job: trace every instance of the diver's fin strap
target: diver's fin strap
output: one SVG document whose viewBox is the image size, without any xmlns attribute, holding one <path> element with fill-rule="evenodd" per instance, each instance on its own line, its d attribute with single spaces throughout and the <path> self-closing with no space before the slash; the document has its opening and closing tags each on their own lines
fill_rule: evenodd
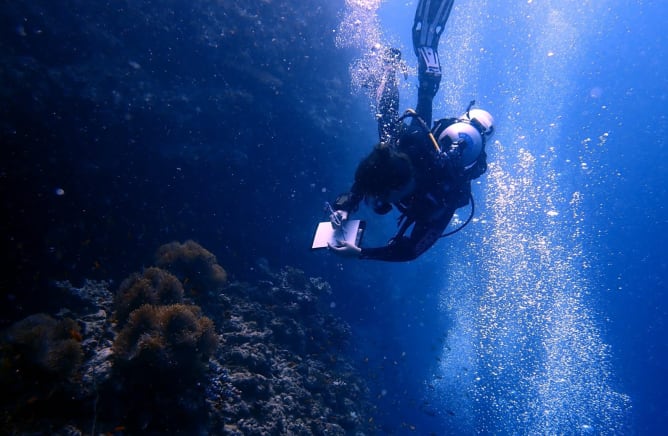
<svg viewBox="0 0 668 436">
<path fill-rule="evenodd" d="M 438 52 L 434 49 L 430 47 L 426 46 L 421 46 L 416 49 L 420 64 L 421 67 L 424 68 L 423 72 L 430 75 L 440 77 L 442 73 L 441 68 Z"/>
<path fill-rule="evenodd" d="M 440 36 L 443 31 L 455 0 L 420 0 L 415 14 L 414 23 L 412 30 L 413 34 L 413 46 L 417 52 L 417 47 L 428 46 L 436 51 Z"/>
</svg>

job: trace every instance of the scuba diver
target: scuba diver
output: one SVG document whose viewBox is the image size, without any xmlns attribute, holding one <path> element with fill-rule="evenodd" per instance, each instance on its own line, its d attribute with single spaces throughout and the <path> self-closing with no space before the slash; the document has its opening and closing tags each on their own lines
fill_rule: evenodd
<svg viewBox="0 0 668 436">
<path fill-rule="evenodd" d="M 485 147 L 486 141 L 494 133 L 493 118 L 486 110 L 472 109 L 473 101 L 461 117 L 440 119 L 432 127 L 432 102 L 441 82 L 441 65 L 437 51 L 439 39 L 449 16 L 454 0 L 419 0 L 412 29 L 413 48 L 418 61 L 418 98 L 416 110 L 407 110 L 402 116 L 398 117 L 399 95 L 395 71 L 402 59 L 398 49 L 389 49 L 385 54 L 385 69 L 378 93 L 378 130 L 380 143 L 358 165 L 350 192 L 340 195 L 332 205 L 331 222 L 335 228 L 355 212 L 362 200 L 378 214 L 386 214 L 395 208 L 400 212 L 398 233 L 384 247 L 362 248 L 350 242 L 341 241 L 336 245 L 329 244 L 330 250 L 342 256 L 389 261 L 407 261 L 415 259 L 436 243 L 441 237 L 453 234 L 469 222 L 473 215 L 473 199 L 471 193 L 471 181 L 484 173 L 487 169 Z M 456 230 L 444 233 L 455 211 L 471 203 L 471 214 L 466 222 Z M 410 118 L 410 124 L 403 122 Z"/>
</svg>

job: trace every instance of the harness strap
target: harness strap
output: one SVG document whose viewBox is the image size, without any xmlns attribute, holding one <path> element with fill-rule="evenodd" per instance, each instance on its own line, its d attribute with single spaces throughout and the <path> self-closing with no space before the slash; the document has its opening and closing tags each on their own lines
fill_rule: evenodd
<svg viewBox="0 0 668 436">
<path fill-rule="evenodd" d="M 415 110 L 408 108 L 404 113 L 396 122 L 402 122 L 405 118 L 410 117 L 417 120 L 420 125 L 427 134 L 436 152 L 439 153 L 442 151 L 436 139 L 424 120 L 419 116 Z"/>
</svg>

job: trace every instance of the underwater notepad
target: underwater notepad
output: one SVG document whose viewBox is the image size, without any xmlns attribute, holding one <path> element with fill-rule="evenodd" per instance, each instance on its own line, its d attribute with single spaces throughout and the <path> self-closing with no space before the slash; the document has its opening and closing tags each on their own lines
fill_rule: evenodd
<svg viewBox="0 0 668 436">
<path fill-rule="evenodd" d="M 319 223 L 316 229 L 311 249 L 328 248 L 328 243 L 334 246 L 340 245 L 340 241 L 345 241 L 358 246 L 362 236 L 365 226 L 365 222 L 360 220 L 345 220 L 340 228 L 333 228 L 331 221 L 321 222 Z"/>
</svg>

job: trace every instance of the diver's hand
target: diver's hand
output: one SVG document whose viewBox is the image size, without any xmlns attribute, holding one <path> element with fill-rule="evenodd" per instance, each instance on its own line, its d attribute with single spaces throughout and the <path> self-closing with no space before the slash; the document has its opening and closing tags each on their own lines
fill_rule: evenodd
<svg viewBox="0 0 668 436">
<path fill-rule="evenodd" d="M 361 254 L 361 248 L 349 242 L 345 241 L 337 241 L 339 244 L 335 246 L 330 244 L 328 244 L 329 249 L 333 250 L 335 253 L 344 257 L 355 258 L 359 258 Z"/>
<path fill-rule="evenodd" d="M 330 220 L 333 228 L 340 228 L 344 221 L 348 220 L 348 212 L 343 210 L 335 210 L 330 216 Z"/>
</svg>

